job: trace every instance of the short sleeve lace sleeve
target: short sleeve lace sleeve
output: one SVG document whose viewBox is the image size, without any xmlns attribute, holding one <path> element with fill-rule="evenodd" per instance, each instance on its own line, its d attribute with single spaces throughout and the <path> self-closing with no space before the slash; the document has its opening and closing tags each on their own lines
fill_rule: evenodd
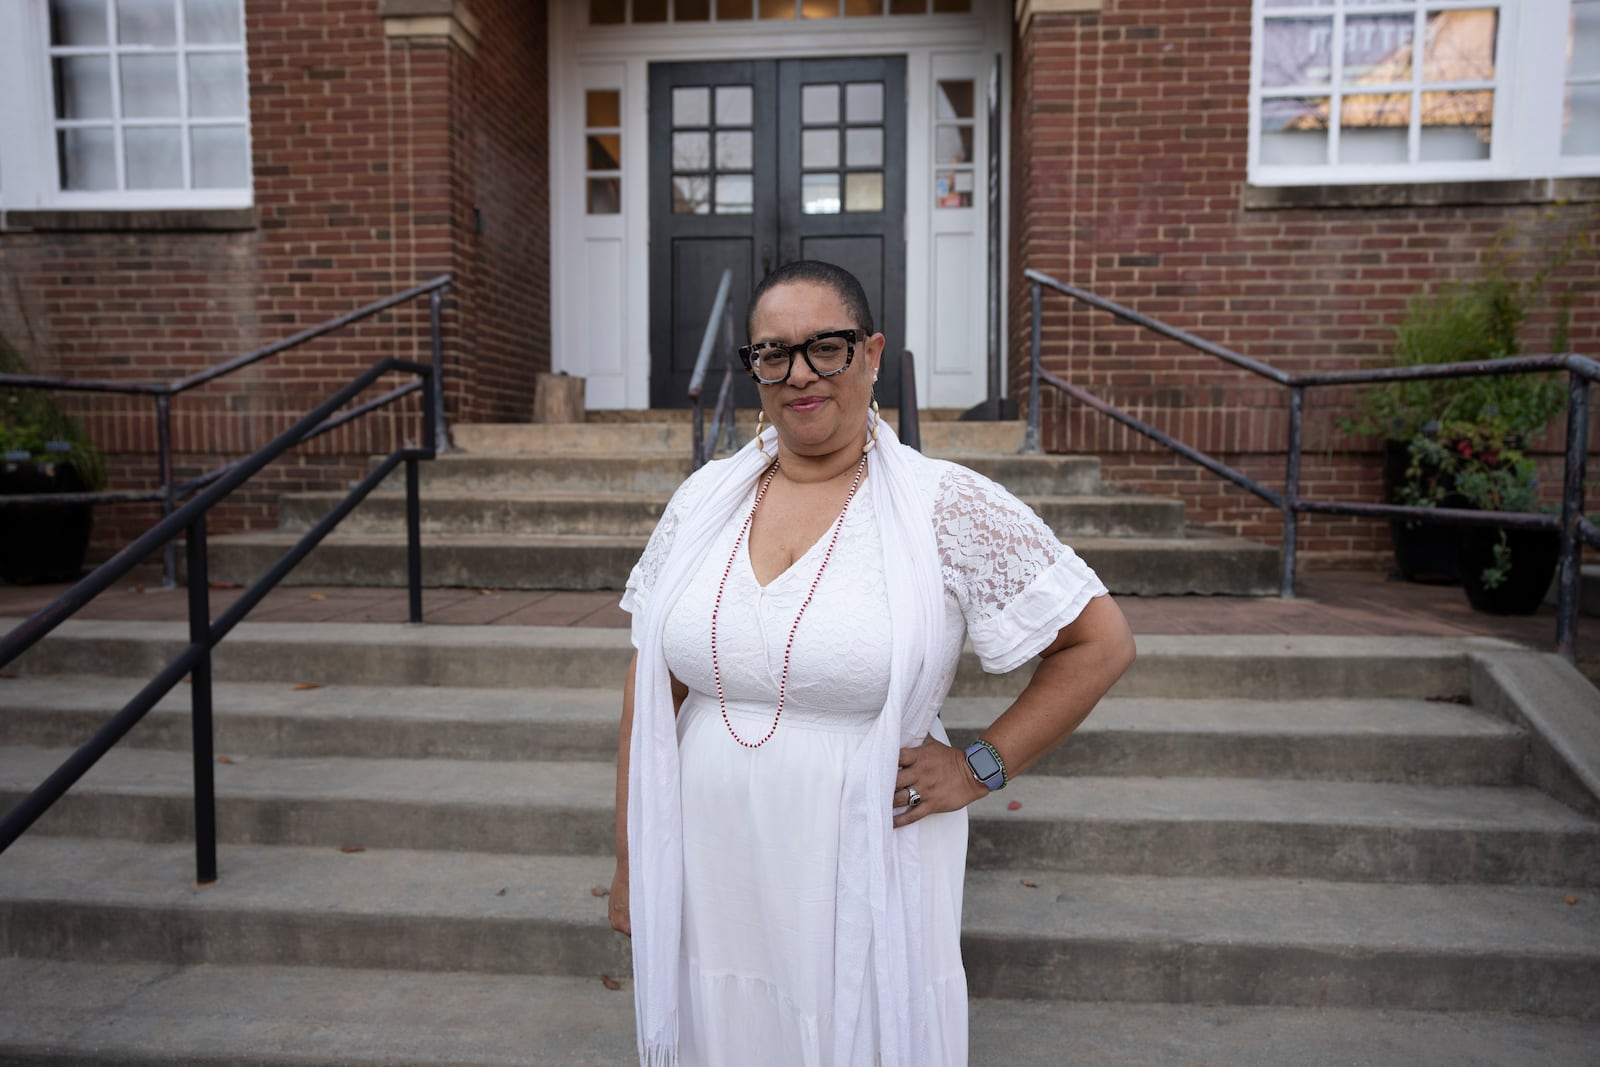
<svg viewBox="0 0 1600 1067">
<path fill-rule="evenodd" d="M 630 573 L 620 604 L 621 609 L 630 613 L 633 645 L 638 648 L 647 602 L 670 552 L 680 523 L 690 505 L 695 483 L 691 480 L 682 484 L 670 499 L 648 541 L 643 554 Z"/>
<path fill-rule="evenodd" d="M 952 465 L 941 478 L 934 511 L 934 523 L 945 586 L 960 605 L 972 643 L 985 670 L 995 673 L 1011 671 L 1048 646 L 1061 628 L 1075 619 L 1090 599 L 1108 592 L 1091 568 L 1055 535 L 1054 531 L 1028 507 L 1001 486 L 965 468 Z"/>
</svg>

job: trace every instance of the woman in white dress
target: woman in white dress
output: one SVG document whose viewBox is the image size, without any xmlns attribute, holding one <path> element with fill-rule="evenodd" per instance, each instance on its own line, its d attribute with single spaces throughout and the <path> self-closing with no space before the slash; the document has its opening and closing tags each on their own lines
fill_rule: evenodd
<svg viewBox="0 0 1600 1067">
<path fill-rule="evenodd" d="M 920 456 L 879 423 L 871 394 L 884 347 L 857 279 L 832 264 L 799 261 L 771 273 L 753 293 L 744 361 L 758 383 L 766 429 L 737 454 L 696 471 L 672 498 L 625 590 L 636 650 L 625 690 L 617 775 L 617 868 L 609 900 L 612 926 L 632 935 L 640 1064 L 694 1067 L 961 1067 L 967 1063 L 967 1001 L 959 944 L 967 806 L 1023 771 L 1071 733 L 1132 661 L 1135 646 L 1122 615 L 1092 571 L 1012 494 L 968 469 Z M 1005 672 L 1041 655 L 1028 686 L 969 750 L 953 749 L 936 715 L 953 678 L 965 636 L 988 671 Z"/>
</svg>

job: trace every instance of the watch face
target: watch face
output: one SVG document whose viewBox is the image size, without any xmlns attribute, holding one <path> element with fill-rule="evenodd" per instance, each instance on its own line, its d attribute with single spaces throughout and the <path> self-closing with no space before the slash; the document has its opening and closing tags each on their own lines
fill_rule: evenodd
<svg viewBox="0 0 1600 1067">
<path fill-rule="evenodd" d="M 967 759 L 974 774 L 981 781 L 987 782 L 991 778 L 1000 773 L 1000 766 L 994 755 L 986 748 L 978 746 L 967 753 Z"/>
</svg>

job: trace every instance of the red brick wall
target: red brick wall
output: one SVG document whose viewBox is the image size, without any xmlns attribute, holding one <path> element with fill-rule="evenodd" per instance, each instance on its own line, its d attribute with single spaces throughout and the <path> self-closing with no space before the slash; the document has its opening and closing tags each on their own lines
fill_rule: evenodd
<svg viewBox="0 0 1600 1067">
<path fill-rule="evenodd" d="M 459 279 L 445 312 L 447 404 L 453 418 L 526 418 L 533 372 L 549 367 L 545 4 L 480 0 L 471 6 L 484 25 L 476 57 L 441 39 L 386 37 L 376 2 L 313 3 L 308 0 L 247 0 L 246 10 L 256 214 L 232 232 L 207 231 L 215 215 L 31 218 L 0 234 L 0 327 L 28 354 L 37 372 L 165 382 L 261 346 L 444 272 Z M 378 357 L 430 358 L 425 300 L 290 352 L 174 400 L 179 474 L 192 473 L 258 447 Z M 342 486 L 366 467 L 366 457 L 419 435 L 414 399 L 307 445 L 235 496 L 213 520 L 217 531 L 271 526 L 278 492 Z M 153 483 L 155 428 L 150 402 L 98 396 L 76 401 L 109 456 L 113 488 L 147 487 Z M 96 545 L 102 555 L 149 525 L 154 509 L 124 506 L 99 510 Z"/>
<path fill-rule="evenodd" d="M 1508 226 L 1531 248 L 1555 231 L 1592 224 L 1594 203 L 1561 205 L 1265 209 L 1245 207 L 1251 5 L 1223 0 L 1107 0 L 1100 14 L 1036 16 L 1017 40 L 1014 66 L 1011 255 L 1012 391 L 1025 397 L 1030 296 L 1021 271 L 1032 267 L 1287 371 L 1382 365 L 1390 358 L 1392 331 L 1412 291 L 1449 277 L 1471 276 Z M 1046 295 L 1043 350 L 1045 367 L 1276 488 L 1283 485 L 1287 390 L 1098 313 Z M 1045 405 L 1047 448 L 1100 454 L 1107 478 L 1139 491 L 1179 492 L 1195 520 L 1277 543 L 1279 515 L 1253 497 L 1100 416 L 1050 398 Z M 1339 436 L 1333 425 L 1351 395 L 1314 390 L 1308 397 L 1302 494 L 1325 499 L 1379 500 L 1377 442 Z M 1308 516 L 1302 521 L 1301 558 L 1312 565 L 1370 564 L 1388 552 L 1383 522 Z M 1562 276 L 1577 290 L 1571 346 L 1580 352 L 1600 353 L 1600 269 L 1592 258 Z M 1545 448 L 1561 448 L 1559 426 L 1546 436 Z M 1535 349 L 1549 316 L 1528 332 Z"/>
</svg>

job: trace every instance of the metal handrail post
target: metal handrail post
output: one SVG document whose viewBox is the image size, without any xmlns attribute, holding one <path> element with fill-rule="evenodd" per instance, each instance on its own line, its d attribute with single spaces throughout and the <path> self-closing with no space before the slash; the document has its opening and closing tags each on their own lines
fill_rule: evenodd
<svg viewBox="0 0 1600 1067">
<path fill-rule="evenodd" d="M 158 473 L 161 484 L 161 519 L 165 520 L 175 508 L 176 494 L 172 464 L 171 395 L 163 393 L 156 396 L 158 449 Z M 176 540 L 169 540 L 163 550 L 163 584 L 165 588 L 174 588 L 176 584 Z"/>
<path fill-rule="evenodd" d="M 206 513 L 202 510 L 188 526 L 186 545 L 188 588 L 189 642 L 200 651 L 190 671 L 196 858 L 196 883 L 207 886 L 217 880 L 213 736 L 213 704 Z"/>
<path fill-rule="evenodd" d="M 429 294 L 430 340 L 431 345 L 433 429 L 431 444 L 436 454 L 443 454 L 449 450 L 449 445 L 445 409 L 443 381 L 442 326 L 442 290 L 436 289 Z"/>
<path fill-rule="evenodd" d="M 406 516 L 407 566 L 409 601 L 409 622 L 422 623 L 422 558 L 420 537 L 419 458 L 415 455 L 406 457 Z"/>
<path fill-rule="evenodd" d="M 1574 662 L 1576 654 L 1576 633 L 1581 591 L 1581 543 L 1579 524 L 1583 517 L 1586 455 L 1589 432 L 1589 380 L 1575 369 L 1569 379 L 1569 404 L 1561 522 L 1561 552 L 1559 564 L 1556 651 L 1570 662 Z"/>
<path fill-rule="evenodd" d="M 1289 434 L 1285 488 L 1282 505 L 1283 523 L 1281 554 L 1280 597 L 1293 599 L 1296 568 L 1298 525 L 1298 511 L 1303 431 L 1304 387 L 1293 385 L 1290 389 Z"/>
<path fill-rule="evenodd" d="M 1022 452 L 1036 455 L 1042 451 L 1040 443 L 1040 401 L 1042 358 L 1041 353 L 1042 318 L 1042 286 L 1035 280 L 1031 287 L 1030 363 L 1030 383 L 1027 424 Z"/>
</svg>

